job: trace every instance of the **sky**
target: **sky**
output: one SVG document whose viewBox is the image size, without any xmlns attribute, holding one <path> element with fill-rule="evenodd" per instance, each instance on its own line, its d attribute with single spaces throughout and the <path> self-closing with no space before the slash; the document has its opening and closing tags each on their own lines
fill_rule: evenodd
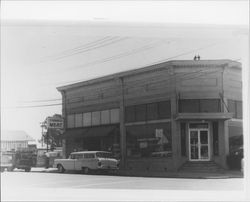
<svg viewBox="0 0 250 202">
<path fill-rule="evenodd" d="M 23 130 L 35 139 L 41 138 L 41 129 L 40 124 L 48 116 L 61 113 L 61 96 L 56 87 L 90 79 L 110 74 L 142 67 L 160 62 L 171 60 L 192 60 L 195 54 L 199 54 L 203 60 L 216 59 L 229 59 L 241 62 L 247 54 L 245 44 L 248 36 L 249 14 L 249 1 L 161 1 L 157 2 L 141 1 L 132 2 L 98 1 L 91 2 L 83 1 L 3 1 L 1 5 L 1 129 L 16 130 Z"/>
</svg>

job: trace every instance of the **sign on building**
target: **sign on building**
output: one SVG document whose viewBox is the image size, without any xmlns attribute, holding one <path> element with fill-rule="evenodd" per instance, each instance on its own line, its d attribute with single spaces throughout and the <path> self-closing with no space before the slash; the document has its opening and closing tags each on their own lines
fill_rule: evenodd
<svg viewBox="0 0 250 202">
<path fill-rule="evenodd" d="M 48 117 L 46 121 L 47 121 L 47 127 L 50 128 L 59 129 L 63 129 L 63 120 L 62 118 L 58 118 Z"/>
</svg>

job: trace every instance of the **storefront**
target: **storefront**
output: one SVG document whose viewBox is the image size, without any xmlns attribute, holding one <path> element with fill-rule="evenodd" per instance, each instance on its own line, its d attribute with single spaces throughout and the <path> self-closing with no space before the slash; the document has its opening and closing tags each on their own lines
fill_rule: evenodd
<svg viewBox="0 0 250 202">
<path fill-rule="evenodd" d="M 208 61 L 171 61 L 152 66 L 74 84 L 57 88 L 63 95 L 63 115 L 65 119 L 64 152 L 66 156 L 72 151 L 81 150 L 105 150 L 113 152 L 117 157 L 121 158 L 121 169 L 152 171 L 175 171 L 181 168 L 185 162 L 213 162 L 224 168 L 227 168 L 226 158 L 230 151 L 230 137 L 242 132 L 242 103 L 241 64 L 230 60 L 210 60 Z"/>
</svg>

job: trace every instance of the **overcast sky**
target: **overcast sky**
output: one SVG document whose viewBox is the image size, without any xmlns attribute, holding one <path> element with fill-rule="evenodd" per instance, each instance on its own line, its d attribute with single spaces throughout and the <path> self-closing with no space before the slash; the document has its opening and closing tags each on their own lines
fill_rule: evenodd
<svg viewBox="0 0 250 202">
<path fill-rule="evenodd" d="M 180 2 L 182 1 L 152 2 L 90 2 L 46 1 L 42 2 L 36 1 L 4 1 L 1 7 L 1 16 L 2 22 L 1 31 L 1 129 L 24 130 L 35 139 L 39 139 L 41 135 L 40 123 L 48 116 L 61 112 L 61 96 L 56 87 L 105 75 L 137 68 L 156 63 L 169 60 L 193 59 L 195 54 L 199 54 L 203 60 L 214 59 L 229 59 L 241 61 L 246 54 L 243 46 L 245 41 L 241 39 L 248 36 L 248 30 L 249 8 L 248 1 L 211 1 L 205 2 L 197 1 Z"/>
</svg>

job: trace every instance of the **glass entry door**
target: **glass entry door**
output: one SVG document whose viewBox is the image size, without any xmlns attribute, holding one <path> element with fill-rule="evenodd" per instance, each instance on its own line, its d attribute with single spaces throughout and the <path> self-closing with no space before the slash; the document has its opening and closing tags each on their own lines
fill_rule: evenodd
<svg viewBox="0 0 250 202">
<path fill-rule="evenodd" d="M 206 161 L 210 160 L 209 149 L 209 136 L 208 129 L 190 129 L 189 132 L 189 159 L 192 161 Z"/>
</svg>

